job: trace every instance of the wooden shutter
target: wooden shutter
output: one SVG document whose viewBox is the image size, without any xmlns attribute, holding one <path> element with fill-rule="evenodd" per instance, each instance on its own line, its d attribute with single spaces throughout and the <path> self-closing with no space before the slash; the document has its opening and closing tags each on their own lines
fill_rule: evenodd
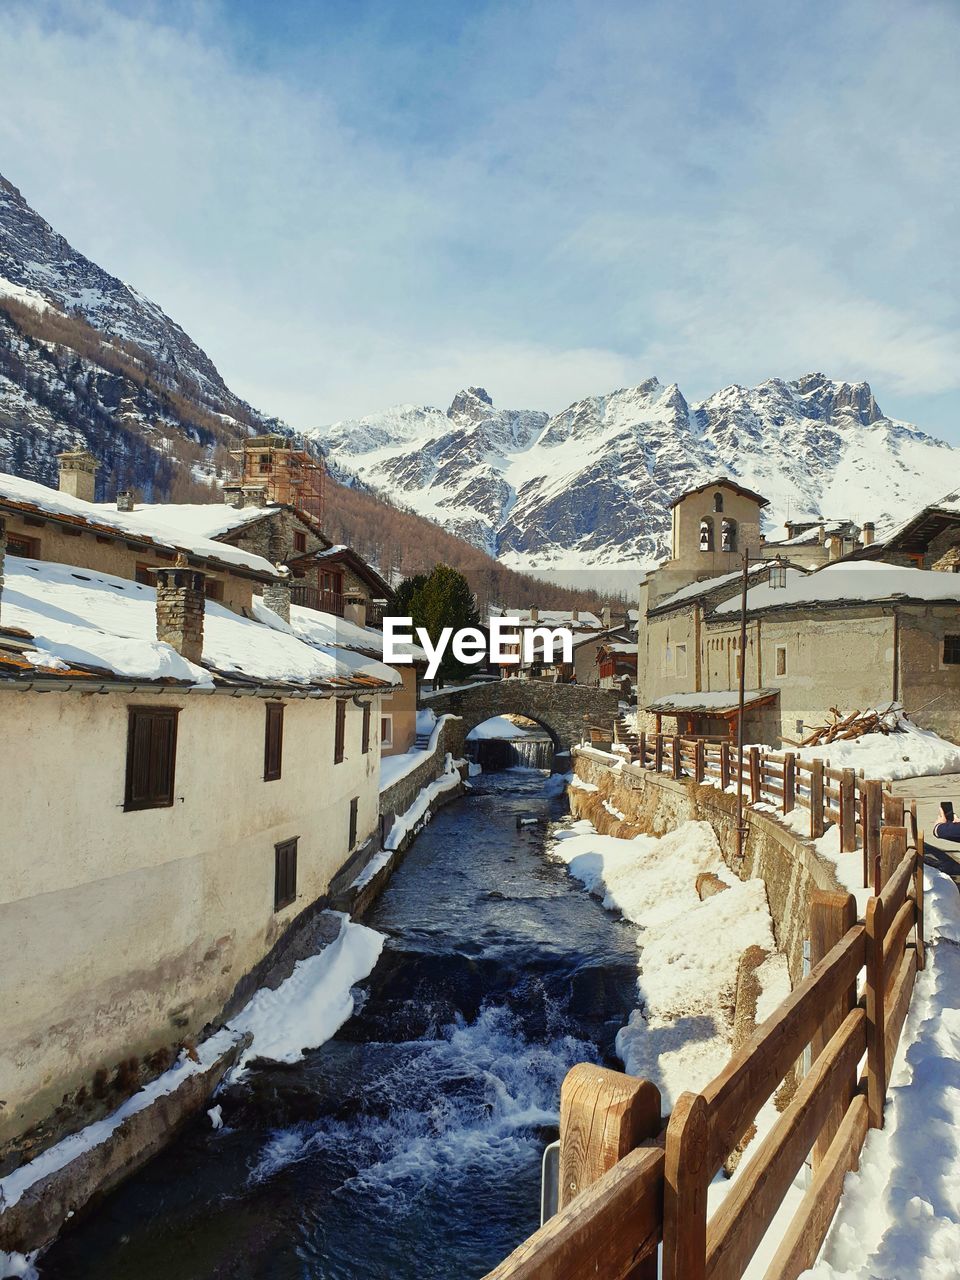
<svg viewBox="0 0 960 1280">
<path fill-rule="evenodd" d="M 344 758 L 346 706 L 345 702 L 338 700 L 336 706 L 334 757 L 334 763 L 341 763 Z"/>
<path fill-rule="evenodd" d="M 158 807 L 168 807 L 173 804 L 174 794 L 177 725 L 179 708 L 129 707 L 125 794 L 124 807 L 127 811 Z"/>
<path fill-rule="evenodd" d="M 362 752 L 365 754 L 369 752 L 370 744 L 371 710 L 370 705 L 364 705 L 363 709 L 362 728 Z"/>
<path fill-rule="evenodd" d="M 283 722 L 283 703 L 266 703 L 264 762 L 264 781 L 276 780 L 281 778 Z"/>
<path fill-rule="evenodd" d="M 296 898 L 297 855 L 298 837 L 275 845 L 275 895 L 274 910 L 278 911 L 294 902 Z"/>
<path fill-rule="evenodd" d="M 348 846 L 351 851 L 356 843 L 357 838 L 358 818 L 358 798 L 353 798 L 350 802 L 349 837 Z"/>
</svg>

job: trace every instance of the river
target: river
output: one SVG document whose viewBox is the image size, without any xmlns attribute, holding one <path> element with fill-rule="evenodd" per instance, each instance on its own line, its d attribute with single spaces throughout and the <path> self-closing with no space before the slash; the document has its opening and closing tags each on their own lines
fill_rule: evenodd
<svg viewBox="0 0 960 1280">
<path fill-rule="evenodd" d="M 65 1235 L 40 1263 L 41 1280 L 414 1280 L 479 1278 L 538 1225 L 540 1162 L 544 1145 L 555 1137 L 560 1082 L 570 1065 L 586 1059 L 614 1064 L 613 1039 L 635 1002 L 636 931 L 619 923 L 545 854 L 547 823 L 565 815 L 566 799 L 542 771 L 513 769 L 475 777 L 472 791 L 443 809 L 424 830 L 365 922 L 389 936 L 380 961 L 363 989 L 357 1012 L 334 1039 L 296 1064 L 255 1070 L 221 1099 L 225 1127 L 215 1132 L 203 1114 L 171 1146 Z M 539 823 L 516 828 L 519 814 L 536 816 Z"/>
</svg>

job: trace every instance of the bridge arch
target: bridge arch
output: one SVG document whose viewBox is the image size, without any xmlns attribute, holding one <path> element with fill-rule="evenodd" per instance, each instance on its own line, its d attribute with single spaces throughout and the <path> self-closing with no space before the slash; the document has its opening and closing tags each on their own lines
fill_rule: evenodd
<svg viewBox="0 0 960 1280">
<path fill-rule="evenodd" d="M 495 716 L 507 714 L 522 715 L 538 724 L 551 736 L 556 751 L 566 751 L 581 741 L 585 719 L 591 724 L 611 729 L 617 714 L 619 696 L 617 691 L 572 684 L 556 684 L 530 679 L 502 679 L 425 693 L 421 697 L 422 705 L 439 715 L 452 714 L 461 717 L 464 736 L 478 725 Z"/>
</svg>

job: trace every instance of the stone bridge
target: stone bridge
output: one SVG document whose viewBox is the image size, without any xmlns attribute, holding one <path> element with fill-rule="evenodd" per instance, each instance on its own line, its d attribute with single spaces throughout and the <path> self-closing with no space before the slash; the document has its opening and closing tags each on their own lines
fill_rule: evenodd
<svg viewBox="0 0 960 1280">
<path fill-rule="evenodd" d="M 619 694 L 617 690 L 595 688 L 573 684 L 558 684 L 532 679 L 509 678 L 425 693 L 421 697 L 422 706 L 433 710 L 437 715 L 452 714 L 462 717 L 464 736 L 477 725 L 490 718 L 505 714 L 518 714 L 533 720 L 551 735 L 556 751 L 566 751 L 581 741 L 586 723 L 611 728 L 618 712 Z"/>
</svg>

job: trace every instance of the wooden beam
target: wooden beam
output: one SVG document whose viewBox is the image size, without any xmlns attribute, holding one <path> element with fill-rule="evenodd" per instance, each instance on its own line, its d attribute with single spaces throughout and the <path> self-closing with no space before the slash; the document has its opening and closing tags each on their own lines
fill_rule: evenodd
<svg viewBox="0 0 960 1280">
<path fill-rule="evenodd" d="M 795 807 L 796 783 L 796 756 L 792 753 L 785 753 L 783 765 L 783 814 L 791 813 Z"/>
<path fill-rule="evenodd" d="M 856 923 L 857 917 L 856 899 L 850 894 L 813 890 L 809 918 L 810 962 L 812 967 L 818 964 Z M 855 980 L 840 996 L 832 1007 L 824 1010 L 820 1025 L 811 1037 L 811 1062 L 816 1063 L 830 1039 L 856 1004 L 857 993 Z M 856 1088 L 856 1074 L 853 1070 L 838 1103 L 830 1112 L 813 1146 L 812 1161 L 814 1170 L 819 1165 L 842 1121 Z"/>
<path fill-rule="evenodd" d="M 840 808 L 840 822 L 841 852 L 854 852 L 856 848 L 856 778 L 855 771 L 851 769 L 844 769 L 841 775 L 839 804 Z"/>
<path fill-rule="evenodd" d="M 915 801 L 912 807 L 913 813 L 915 839 L 917 848 L 915 864 L 916 935 L 916 942 L 919 970 L 925 969 L 924 909 L 924 842 L 923 833 L 916 833 L 915 820 Z"/>
<path fill-rule="evenodd" d="M 596 1181 L 642 1141 L 658 1134 L 661 1124 L 659 1090 L 651 1082 L 591 1064 L 577 1064 L 567 1073 L 561 1089 L 560 1110 L 560 1208 L 564 1207 L 579 1193 Z"/>
<path fill-rule="evenodd" d="M 880 830 L 878 850 L 874 864 L 874 893 L 879 896 L 906 856 L 907 844 L 907 832 L 905 826 L 884 827 Z M 906 869 L 907 883 L 912 872 L 912 866 Z M 889 902 L 884 902 L 888 909 L 888 915 L 892 915 Z"/>
<path fill-rule="evenodd" d="M 820 839 L 824 833 L 824 768 L 823 761 L 815 758 L 811 763 L 810 786 L 810 834 L 812 839 Z"/>
<path fill-rule="evenodd" d="M 867 1090 L 870 1124 L 872 1128 L 882 1128 L 887 1079 L 886 1070 L 885 1013 L 883 974 L 884 909 L 881 898 L 871 897 L 867 904 L 865 924 L 866 936 L 866 1010 L 868 1022 L 867 1045 Z"/>
<path fill-rule="evenodd" d="M 667 1128 L 664 1174 L 662 1280 L 706 1280 L 707 1191 L 711 1175 L 708 1164 L 708 1111 L 703 1095 L 686 1092 L 677 1100 Z"/>
</svg>

